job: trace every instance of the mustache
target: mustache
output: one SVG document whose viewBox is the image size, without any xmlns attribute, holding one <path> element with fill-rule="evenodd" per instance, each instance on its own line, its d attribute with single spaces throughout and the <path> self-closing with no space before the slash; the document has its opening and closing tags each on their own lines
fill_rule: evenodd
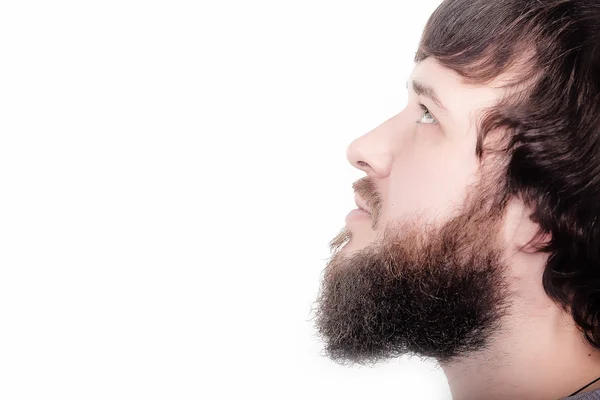
<svg viewBox="0 0 600 400">
<path fill-rule="evenodd" d="M 368 176 L 366 176 L 353 183 L 352 186 L 354 192 L 358 194 L 361 198 L 365 200 L 370 208 L 375 208 L 381 204 L 381 196 L 379 192 L 376 184 L 372 178 Z"/>
<path fill-rule="evenodd" d="M 381 199 L 382 197 L 374 180 L 370 177 L 366 176 L 353 183 L 352 187 L 355 193 L 359 195 L 366 203 L 370 210 L 373 220 L 372 228 L 376 229 L 378 225 L 379 217 L 381 213 L 382 203 Z"/>
</svg>

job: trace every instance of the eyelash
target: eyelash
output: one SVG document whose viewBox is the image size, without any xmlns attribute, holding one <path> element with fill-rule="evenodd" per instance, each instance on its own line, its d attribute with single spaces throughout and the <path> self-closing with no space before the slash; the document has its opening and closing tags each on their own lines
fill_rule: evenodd
<svg viewBox="0 0 600 400">
<path fill-rule="evenodd" d="M 433 123 L 423 123 L 418 120 L 416 122 L 417 124 L 426 125 L 436 125 L 437 123 L 437 119 L 431 113 L 426 106 L 421 103 L 418 103 L 418 104 L 422 111 L 428 113 L 435 122 Z"/>
</svg>

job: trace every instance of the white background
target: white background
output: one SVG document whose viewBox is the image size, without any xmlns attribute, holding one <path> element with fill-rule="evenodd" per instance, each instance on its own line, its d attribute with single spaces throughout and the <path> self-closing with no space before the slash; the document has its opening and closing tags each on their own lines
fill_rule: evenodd
<svg viewBox="0 0 600 400">
<path fill-rule="evenodd" d="M 324 358 L 309 317 L 328 254 L 327 244 L 343 226 L 345 214 L 354 207 L 351 183 L 365 175 L 346 162 L 346 145 L 404 108 L 407 80 L 422 27 L 440 1 L 403 2 L 397 1 L 119 1 L 6 1 L 0 7 L 0 398 L 5 399 L 343 399 L 450 399 L 446 379 L 437 364 L 402 358 L 376 368 L 341 367 Z"/>
</svg>

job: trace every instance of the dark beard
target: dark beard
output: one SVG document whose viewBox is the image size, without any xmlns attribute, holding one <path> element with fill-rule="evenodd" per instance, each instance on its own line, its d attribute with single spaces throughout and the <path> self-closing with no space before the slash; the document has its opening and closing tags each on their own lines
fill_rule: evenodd
<svg viewBox="0 0 600 400">
<path fill-rule="evenodd" d="M 325 343 L 325 350 L 328 356 L 339 363 L 373 364 L 379 361 L 407 354 L 433 358 L 445 363 L 483 349 L 494 334 L 500 332 L 502 317 L 507 314 L 510 295 L 505 266 L 502 260 L 502 249 L 498 247 L 499 240 L 500 214 L 484 213 L 481 203 L 473 202 L 471 207 L 438 228 L 425 231 L 414 224 L 387 228 L 381 241 L 349 255 L 338 253 L 333 256 L 326 269 L 319 296 L 316 302 L 316 326 Z"/>
</svg>

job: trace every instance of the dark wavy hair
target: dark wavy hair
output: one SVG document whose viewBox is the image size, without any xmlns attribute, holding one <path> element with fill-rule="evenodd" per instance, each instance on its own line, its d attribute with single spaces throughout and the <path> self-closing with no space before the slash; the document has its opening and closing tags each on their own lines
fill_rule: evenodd
<svg viewBox="0 0 600 400">
<path fill-rule="evenodd" d="M 502 75 L 512 77 L 503 84 L 509 94 L 478 121 L 477 155 L 481 160 L 486 150 L 483 145 L 487 135 L 493 132 L 504 132 L 504 144 L 501 150 L 506 157 L 506 171 L 502 175 L 509 195 L 520 196 L 533 211 L 531 218 L 540 225 L 540 234 L 550 233 L 552 238 L 537 249 L 550 254 L 543 275 L 543 287 L 549 297 L 571 315 L 591 345 L 600 350 L 600 162 L 600 0 L 445 0 L 433 13 L 427 23 L 415 57 L 415 63 L 433 56 L 441 65 L 458 73 L 466 84 L 487 84 Z"/>
</svg>

